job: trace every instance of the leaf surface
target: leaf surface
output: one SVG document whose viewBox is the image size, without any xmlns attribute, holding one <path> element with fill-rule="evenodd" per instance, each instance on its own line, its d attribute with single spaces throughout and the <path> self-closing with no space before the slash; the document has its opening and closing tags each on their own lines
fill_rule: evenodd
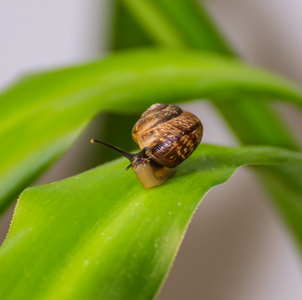
<svg viewBox="0 0 302 300">
<path fill-rule="evenodd" d="M 233 148 L 205 145 L 201 145 L 190 158 L 178 167 L 173 177 L 161 186 L 147 190 L 142 188 L 132 170 L 124 171 L 128 163 L 125 159 L 120 159 L 70 178 L 57 182 L 28 189 L 20 196 L 10 230 L 6 240 L 0 249 L 0 294 L 3 299 L 38 299 L 150 299 L 154 297 L 165 277 L 181 242 L 189 222 L 196 208 L 207 191 L 214 186 L 226 182 L 239 167 L 246 164 L 261 164 L 270 165 L 281 164 L 290 166 L 301 165 L 302 157 L 300 153 L 269 147 L 249 147 Z"/>
</svg>

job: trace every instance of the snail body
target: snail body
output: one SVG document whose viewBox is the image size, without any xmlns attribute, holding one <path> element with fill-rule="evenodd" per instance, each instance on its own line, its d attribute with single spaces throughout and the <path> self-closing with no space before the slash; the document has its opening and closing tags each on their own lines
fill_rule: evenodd
<svg viewBox="0 0 302 300">
<path fill-rule="evenodd" d="M 154 104 L 143 113 L 141 117 L 134 126 L 132 132 L 132 136 L 134 140 L 139 146 L 141 151 L 135 154 L 128 153 L 114 146 L 93 139 L 91 142 L 97 142 L 103 144 L 120 153 L 128 159 L 131 163 L 127 168 L 132 167 L 138 178 L 144 187 L 148 188 L 159 185 L 168 179 L 173 173 L 175 168 L 193 153 L 201 141 L 203 133 L 203 127 L 201 121 L 193 114 L 183 110 L 179 107 L 175 105 L 158 104 Z"/>
</svg>

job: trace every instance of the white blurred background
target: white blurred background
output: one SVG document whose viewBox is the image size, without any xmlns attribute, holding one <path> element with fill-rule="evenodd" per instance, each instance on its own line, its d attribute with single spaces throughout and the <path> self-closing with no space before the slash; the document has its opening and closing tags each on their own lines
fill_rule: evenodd
<svg viewBox="0 0 302 300">
<path fill-rule="evenodd" d="M 260 188 L 254 174 L 247 169 L 240 169 L 229 182 L 210 191 L 194 217 L 168 279 L 159 296 L 160 300 L 196 299 L 217 300 L 228 299 L 237 300 L 262 299 L 269 300 L 302 300 L 302 275 L 301 260 L 293 241 L 282 221 L 267 196 Z M 0 89 L 11 83 L 24 73 L 91 60 L 99 55 L 99 40 L 103 50 L 108 46 L 107 31 L 110 25 L 110 10 L 111 1 L 81 0 L 50 1 L 32 0 L 10 0 L 1 3 L 0 18 Z M 301 15 L 302 2 L 298 0 L 205 0 L 206 5 L 216 21 L 242 57 L 251 62 L 288 77 L 300 84 L 302 83 L 302 39 L 301 35 L 302 21 Z M 207 103 L 203 103 L 198 114 L 205 127 L 204 142 L 232 145 L 238 143 L 220 118 Z M 85 157 L 85 153 L 81 144 L 89 140 L 89 133 L 85 133 L 83 138 L 38 183 L 45 183 L 74 173 L 72 161 L 74 157 Z M 301 114 L 288 106 L 280 105 L 280 113 L 285 115 L 289 124 L 302 141 L 302 125 Z M 2 241 L 5 236 L 12 215 L 13 207 L 0 222 Z M 191 104 L 183 105 L 190 110 Z"/>
</svg>

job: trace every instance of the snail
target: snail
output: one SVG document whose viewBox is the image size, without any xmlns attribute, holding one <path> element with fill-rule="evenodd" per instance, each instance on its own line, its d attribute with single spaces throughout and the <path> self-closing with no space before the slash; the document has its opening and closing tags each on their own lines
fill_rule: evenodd
<svg viewBox="0 0 302 300">
<path fill-rule="evenodd" d="M 125 169 L 128 170 L 131 166 L 144 188 L 150 188 L 159 185 L 168 179 L 173 173 L 175 168 L 193 153 L 201 141 L 203 133 L 203 127 L 201 121 L 193 114 L 183 110 L 179 107 L 175 105 L 158 104 L 154 104 L 143 113 L 141 117 L 134 126 L 132 132 L 132 136 L 134 140 L 139 146 L 141 150 L 137 153 L 133 154 L 127 152 L 121 149 L 101 141 L 95 139 L 91 139 L 91 143 L 100 143 L 120 153 L 130 161 L 130 165 Z"/>
</svg>

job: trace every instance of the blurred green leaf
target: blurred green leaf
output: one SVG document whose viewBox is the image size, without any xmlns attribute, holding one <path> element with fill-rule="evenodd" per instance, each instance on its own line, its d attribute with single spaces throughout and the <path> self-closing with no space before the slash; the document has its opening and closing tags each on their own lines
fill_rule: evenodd
<svg viewBox="0 0 302 300">
<path fill-rule="evenodd" d="M 139 22 L 129 14 L 127 8 L 121 2 L 113 0 L 112 3 L 113 7 L 112 9 L 112 13 L 114 17 L 112 21 L 111 35 L 111 45 L 110 50 L 119 50 L 127 48 L 136 47 L 148 46 L 153 44 L 153 40 L 147 32 L 141 27 Z"/>
<path fill-rule="evenodd" d="M 115 40 L 122 39 L 123 41 L 122 45 L 130 46 L 134 45 L 139 46 L 135 36 L 138 31 L 141 42 L 152 40 L 155 44 L 159 44 L 166 47 L 176 48 L 185 47 L 190 47 L 232 55 L 231 49 L 217 31 L 214 25 L 211 21 L 207 13 L 196 0 L 177 0 L 173 1 L 167 0 L 143 0 L 139 1 L 127 0 L 116 0 L 118 6 L 122 12 L 121 15 L 116 9 L 115 22 L 116 35 Z M 127 33 L 129 19 L 131 23 L 138 22 L 141 27 L 132 27 L 132 33 L 125 36 L 125 29 Z M 146 33 L 146 37 L 142 38 L 142 29 Z M 127 10 L 134 18 L 126 14 Z M 121 25 L 117 31 L 118 24 Z M 131 42 L 134 39 L 136 43 Z"/>
<path fill-rule="evenodd" d="M 0 249 L 0 297 L 7 300 L 29 299 L 33 300 L 86 299 L 150 299 L 154 297 L 165 277 L 177 251 L 193 213 L 203 197 L 209 189 L 228 180 L 238 167 L 247 164 L 285 164 L 289 166 L 302 165 L 302 154 L 277 148 L 263 147 L 248 147 L 234 148 L 206 145 L 200 145 L 192 156 L 177 168 L 173 177 L 161 186 L 147 190 L 143 189 L 132 170 L 124 171 L 128 163 L 124 158 L 67 179 L 54 183 L 27 189 L 21 196 L 18 202 L 10 230 L 6 240 Z"/>
<path fill-rule="evenodd" d="M 120 54 L 107 59 L 80 66 L 33 76 L 23 79 L 0 96 L 0 116 L 1 120 L 0 139 L 6 142 L 0 150 L 0 171 L 1 211 L 5 208 L 9 202 L 13 198 L 59 156 L 66 151 L 93 117 L 100 112 L 136 113 L 142 111 L 155 102 L 173 102 L 202 97 L 209 97 L 214 100 L 224 99 L 225 95 L 233 94 L 235 99 L 240 95 L 248 94 L 265 95 L 272 97 L 278 97 L 292 102 L 301 105 L 301 91 L 291 83 L 270 74 L 242 64 L 237 61 L 209 54 L 192 51 L 141 50 Z"/>
</svg>

